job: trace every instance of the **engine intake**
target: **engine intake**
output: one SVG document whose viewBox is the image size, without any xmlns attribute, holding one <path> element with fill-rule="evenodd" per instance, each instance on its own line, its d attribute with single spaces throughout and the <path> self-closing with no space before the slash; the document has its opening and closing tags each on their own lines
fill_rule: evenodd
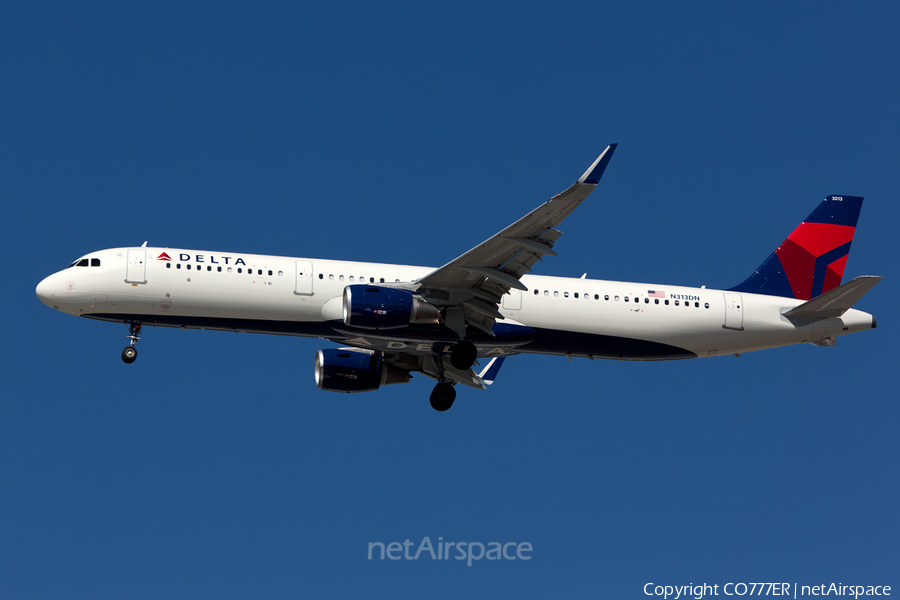
<svg viewBox="0 0 900 600">
<path fill-rule="evenodd" d="M 324 349 L 317 352 L 315 360 L 315 379 L 317 387 L 322 390 L 347 393 L 375 391 L 382 385 L 386 385 L 409 382 L 411 378 L 410 372 L 386 362 L 381 355 L 335 349 Z"/>
<path fill-rule="evenodd" d="M 431 324 L 438 323 L 440 315 L 439 310 L 420 297 L 407 290 L 376 286 L 358 285 L 351 285 L 344 288 L 342 305 L 344 325 L 365 329 L 393 329 L 406 327 L 412 324 Z"/>
</svg>

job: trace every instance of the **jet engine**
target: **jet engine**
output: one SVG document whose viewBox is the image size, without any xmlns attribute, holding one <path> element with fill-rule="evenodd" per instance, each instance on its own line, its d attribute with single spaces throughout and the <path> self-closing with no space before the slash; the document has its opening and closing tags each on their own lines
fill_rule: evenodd
<svg viewBox="0 0 900 600">
<path fill-rule="evenodd" d="M 375 391 L 382 385 L 407 383 L 411 380 L 410 372 L 386 362 L 381 355 L 337 349 L 324 349 L 317 352 L 315 360 L 315 379 L 317 387 L 323 390 L 347 393 Z"/>
<path fill-rule="evenodd" d="M 431 324 L 438 323 L 440 314 L 438 309 L 420 297 L 407 290 L 376 286 L 358 285 L 349 285 L 344 288 L 342 307 L 344 325 L 365 329 L 392 329 L 406 327 L 411 324 Z"/>
</svg>

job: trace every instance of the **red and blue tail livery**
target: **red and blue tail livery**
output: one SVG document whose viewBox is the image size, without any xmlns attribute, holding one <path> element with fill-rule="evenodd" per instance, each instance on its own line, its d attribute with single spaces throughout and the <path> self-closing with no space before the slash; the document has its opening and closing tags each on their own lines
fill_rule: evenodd
<svg viewBox="0 0 900 600">
<path fill-rule="evenodd" d="M 831 195 L 825 198 L 819 205 L 761 265 L 750 277 L 729 291 L 744 292 L 809 300 L 840 286 L 864 197 Z"/>
</svg>

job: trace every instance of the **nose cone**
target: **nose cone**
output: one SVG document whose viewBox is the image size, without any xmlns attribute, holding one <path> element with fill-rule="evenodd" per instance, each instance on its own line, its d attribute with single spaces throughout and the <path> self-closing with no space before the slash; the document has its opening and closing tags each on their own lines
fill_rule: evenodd
<svg viewBox="0 0 900 600">
<path fill-rule="evenodd" d="M 35 291 L 38 298 L 46 305 L 52 307 L 54 306 L 54 292 L 52 282 L 53 276 L 51 275 L 40 282 L 36 287 Z"/>
</svg>

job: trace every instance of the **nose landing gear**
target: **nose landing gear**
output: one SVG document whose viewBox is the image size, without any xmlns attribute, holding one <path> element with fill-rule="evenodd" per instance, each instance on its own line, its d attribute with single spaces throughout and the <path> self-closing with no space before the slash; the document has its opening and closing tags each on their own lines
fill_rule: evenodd
<svg viewBox="0 0 900 600">
<path fill-rule="evenodd" d="M 140 339 L 139 336 L 141 329 L 141 324 L 138 322 L 129 323 L 129 334 L 127 337 L 131 340 L 130 345 L 124 348 L 121 355 L 122 360 L 127 364 L 131 364 L 136 360 L 137 356 L 136 342 Z"/>
</svg>

